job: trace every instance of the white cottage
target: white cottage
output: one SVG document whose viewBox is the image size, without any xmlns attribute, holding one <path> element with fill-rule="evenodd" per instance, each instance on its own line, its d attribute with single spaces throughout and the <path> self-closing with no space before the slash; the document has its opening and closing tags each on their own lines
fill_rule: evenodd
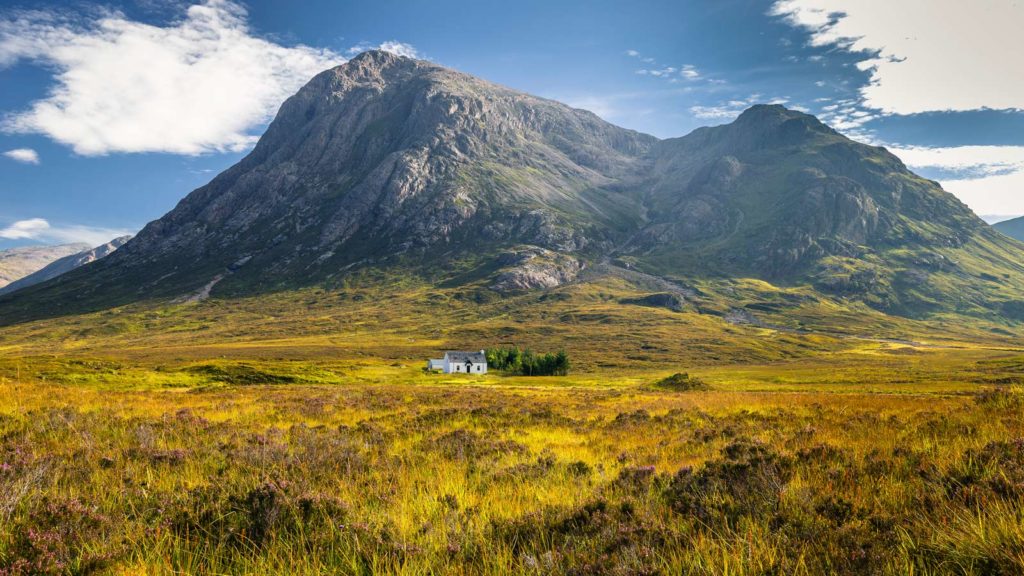
<svg viewBox="0 0 1024 576">
<path fill-rule="evenodd" d="M 458 373 L 479 374 L 487 374 L 487 368 L 486 356 L 483 349 L 477 352 L 455 351 L 447 351 L 442 359 L 432 359 L 428 360 L 428 370 L 435 371 L 439 370 L 446 374 Z"/>
</svg>

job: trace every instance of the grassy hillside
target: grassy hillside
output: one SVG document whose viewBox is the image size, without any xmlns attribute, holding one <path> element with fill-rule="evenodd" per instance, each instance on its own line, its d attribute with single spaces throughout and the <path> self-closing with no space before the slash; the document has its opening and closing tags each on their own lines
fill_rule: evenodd
<svg viewBox="0 0 1024 576">
<path fill-rule="evenodd" d="M 681 286 L 613 267 L 591 269 L 592 277 L 548 291 L 523 292 L 500 297 L 487 288 L 490 269 L 479 271 L 472 262 L 436 278 L 418 278 L 377 269 L 346 276 L 337 287 L 282 291 L 256 296 L 211 299 L 195 303 L 148 302 L 94 313 L 12 325 L 0 330 L 0 352 L 25 356 L 56 353 L 153 357 L 168 353 L 204 356 L 218 350 L 274 348 L 278 341 L 302 358 L 329 353 L 347 358 L 369 355 L 416 362 L 441 348 L 478 348 L 502 344 L 572 350 L 581 369 L 670 365 L 679 362 L 701 365 L 770 361 L 850 348 L 870 339 L 897 339 L 931 344 L 958 341 L 1012 346 L 1021 330 L 1017 324 L 996 318 L 987 322 L 951 314 L 924 321 L 888 316 L 855 301 L 825 298 L 808 287 L 783 288 L 756 279 L 708 281 Z M 658 295 L 679 297 L 682 308 L 658 306 Z"/>
</svg>

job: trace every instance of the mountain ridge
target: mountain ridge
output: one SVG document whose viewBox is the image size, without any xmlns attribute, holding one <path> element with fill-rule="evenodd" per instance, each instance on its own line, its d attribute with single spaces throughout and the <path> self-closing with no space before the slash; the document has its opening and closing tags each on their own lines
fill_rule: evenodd
<svg viewBox="0 0 1024 576">
<path fill-rule="evenodd" d="M 171 298 L 194 292 L 218 278 L 212 294 L 246 294 L 333 281 L 363 266 L 392 266 L 415 274 L 444 276 L 446 268 L 473 268 L 472 277 L 492 291 L 551 289 L 576 279 L 582 270 L 601 262 L 667 279 L 753 277 L 787 285 L 809 284 L 829 298 L 852 299 L 884 311 L 915 316 L 947 311 L 971 314 L 1024 314 L 1016 288 L 1024 288 L 1024 269 L 1013 255 L 1020 245 L 1009 244 L 937 183 L 918 177 L 888 151 L 849 140 L 814 117 L 776 105 L 754 105 L 728 125 L 700 128 L 685 136 L 663 140 L 609 124 L 593 114 L 422 61 L 373 50 L 322 73 L 288 99 L 250 154 L 187 197 L 111 256 L 52 282 L 21 291 L 23 302 L 44 301 L 54 310 L 96 309 L 150 298 Z M 1008 287 L 988 286 L 985 276 L 1009 278 Z M 943 300 L 956 292 L 956 305 Z"/>
<path fill-rule="evenodd" d="M 1011 218 L 1013 219 L 1006 220 L 993 224 L 993 228 L 1006 235 L 1017 240 L 1024 242 L 1024 217 Z"/>
<path fill-rule="evenodd" d="M 79 267 L 105 257 L 127 242 L 133 236 L 125 235 L 114 239 L 101 245 L 56 259 L 40 269 L 0 288 L 0 295 L 10 293 L 57 277 Z"/>
<path fill-rule="evenodd" d="M 0 288 L 18 280 L 29 274 L 33 273 L 57 259 L 89 249 L 89 245 L 81 242 L 51 246 L 30 246 L 0 250 Z"/>
</svg>

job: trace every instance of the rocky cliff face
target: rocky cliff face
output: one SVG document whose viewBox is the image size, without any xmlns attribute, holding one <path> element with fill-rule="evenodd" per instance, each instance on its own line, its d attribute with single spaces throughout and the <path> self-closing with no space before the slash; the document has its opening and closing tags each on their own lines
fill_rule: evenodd
<svg viewBox="0 0 1024 576">
<path fill-rule="evenodd" d="M 611 125 L 588 112 L 531 96 L 429 63 L 373 51 L 318 75 L 286 102 L 251 154 L 188 197 L 112 255 L 53 283 L 22 291 L 24 301 L 43 298 L 53 307 L 95 307 L 146 298 L 172 298 L 212 289 L 213 295 L 275 290 L 324 281 L 366 266 L 399 266 L 412 274 L 444 267 L 441 262 L 468 258 L 493 272 L 486 285 L 499 292 L 550 288 L 576 280 L 588 265 L 622 261 L 655 276 L 679 278 L 753 276 L 784 284 L 809 283 L 832 295 L 861 299 L 886 310 L 928 310 L 936 295 L 979 275 L 978 254 L 996 251 L 1001 257 L 985 265 L 1013 278 L 1024 278 L 1024 271 L 1004 255 L 1004 240 L 935 183 L 916 176 L 887 151 L 848 140 L 813 117 L 778 106 L 754 106 L 729 125 L 700 129 L 684 137 L 662 140 Z M 972 294 L 974 306 L 999 298 L 987 289 Z"/>
</svg>

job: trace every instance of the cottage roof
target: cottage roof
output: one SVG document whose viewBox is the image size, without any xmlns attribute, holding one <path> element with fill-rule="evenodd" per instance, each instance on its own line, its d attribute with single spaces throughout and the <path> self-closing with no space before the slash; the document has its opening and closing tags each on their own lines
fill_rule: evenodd
<svg viewBox="0 0 1024 576">
<path fill-rule="evenodd" d="M 445 358 L 454 363 L 463 363 L 467 362 L 478 363 L 486 363 L 486 358 L 483 351 L 468 352 L 466 351 L 445 351 Z"/>
</svg>

